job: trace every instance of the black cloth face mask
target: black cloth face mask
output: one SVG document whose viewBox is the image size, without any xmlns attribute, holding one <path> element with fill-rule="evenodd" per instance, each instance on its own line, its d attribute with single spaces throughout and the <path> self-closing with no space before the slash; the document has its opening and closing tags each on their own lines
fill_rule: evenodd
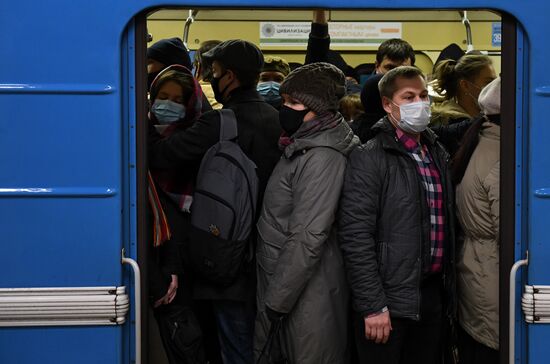
<svg viewBox="0 0 550 364">
<path fill-rule="evenodd" d="M 287 106 L 283 105 L 279 112 L 279 119 L 281 127 L 285 131 L 288 136 L 292 136 L 300 127 L 304 120 L 305 115 L 310 111 L 309 109 L 301 110 L 295 110 Z"/>
<path fill-rule="evenodd" d="M 219 89 L 219 86 L 220 80 L 228 73 L 226 72 L 221 75 L 221 76 L 216 78 L 212 77 L 211 81 L 210 81 L 214 95 L 215 99 L 220 103 L 223 104 L 224 100 L 223 99 L 223 95 L 229 86 L 230 84 L 226 85 L 226 87 L 222 90 Z"/>
</svg>

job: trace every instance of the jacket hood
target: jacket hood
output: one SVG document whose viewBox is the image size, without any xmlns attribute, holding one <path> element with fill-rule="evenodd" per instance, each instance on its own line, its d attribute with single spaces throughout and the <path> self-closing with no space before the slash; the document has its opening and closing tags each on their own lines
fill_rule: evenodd
<svg viewBox="0 0 550 364">
<path fill-rule="evenodd" d="M 359 138 L 355 135 L 350 126 L 346 123 L 342 117 L 338 125 L 333 128 L 320 131 L 309 136 L 294 140 L 294 142 L 285 148 L 284 153 L 286 158 L 289 158 L 297 152 L 317 147 L 328 147 L 338 151 L 344 155 L 348 155 L 354 147 L 360 144 Z"/>
<path fill-rule="evenodd" d="M 482 126 L 481 135 L 483 137 L 490 138 L 488 139 L 500 140 L 500 134 L 501 128 L 500 126 L 490 122 L 484 122 Z"/>
</svg>

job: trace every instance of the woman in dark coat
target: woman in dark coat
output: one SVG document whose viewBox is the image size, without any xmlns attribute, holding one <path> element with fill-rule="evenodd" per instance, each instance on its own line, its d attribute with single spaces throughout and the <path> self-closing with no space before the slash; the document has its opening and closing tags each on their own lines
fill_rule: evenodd
<svg viewBox="0 0 550 364">
<path fill-rule="evenodd" d="M 148 175 L 149 183 L 148 194 L 152 225 L 152 238 L 149 245 L 148 258 L 149 296 L 159 328 L 164 348 L 170 363 L 201 363 L 205 361 L 202 343 L 202 332 L 193 309 L 188 275 L 184 276 L 180 251 L 180 245 L 185 239 L 189 218 L 188 210 L 192 201 L 193 172 L 183 169 L 153 170 Z M 200 116 L 202 105 L 202 93 L 200 87 L 186 67 L 175 65 L 164 69 L 153 81 L 150 91 L 150 105 L 149 120 L 163 136 L 168 136 L 177 130 L 188 127 Z"/>
<path fill-rule="evenodd" d="M 282 128 L 285 132 L 279 141 L 284 154 L 272 174 L 267 187 L 258 228 L 257 261 L 258 283 L 257 303 L 258 307 L 255 336 L 255 355 L 257 360 L 265 346 L 272 324 L 278 320 L 282 322 L 282 351 L 290 363 L 310 364 L 335 363 L 347 363 L 347 324 L 349 295 L 342 258 L 333 228 L 348 153 L 360 142 L 341 115 L 337 112 L 339 99 L 344 93 L 345 76 L 339 69 L 327 63 L 312 63 L 294 70 L 284 81 L 280 89 L 284 102 L 279 115 Z"/>
</svg>

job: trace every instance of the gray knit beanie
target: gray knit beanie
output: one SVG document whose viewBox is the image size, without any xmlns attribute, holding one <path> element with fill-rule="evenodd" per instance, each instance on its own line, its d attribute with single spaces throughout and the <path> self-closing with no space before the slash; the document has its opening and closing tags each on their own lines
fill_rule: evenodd
<svg viewBox="0 0 550 364">
<path fill-rule="evenodd" d="M 345 76 L 342 71 L 333 65 L 322 62 L 318 62 L 305 65 L 298 68 L 291 72 L 285 79 L 280 87 L 280 94 L 287 94 L 300 102 L 318 114 L 328 111 L 337 111 L 339 107 L 339 99 L 345 95 Z"/>
</svg>

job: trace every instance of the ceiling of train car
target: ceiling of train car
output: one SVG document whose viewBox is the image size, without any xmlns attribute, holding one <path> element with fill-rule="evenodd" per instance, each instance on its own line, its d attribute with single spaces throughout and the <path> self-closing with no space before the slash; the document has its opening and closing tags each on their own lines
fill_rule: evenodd
<svg viewBox="0 0 550 364">
<path fill-rule="evenodd" d="M 331 10 L 329 14 L 329 19 L 333 21 L 424 21 L 432 22 L 449 21 L 456 21 L 460 22 L 461 18 L 458 11 L 454 10 L 428 11 L 375 11 L 365 10 L 357 11 Z M 216 20 L 237 21 L 256 21 L 267 20 L 274 21 L 278 20 L 285 21 L 311 21 L 311 10 L 223 10 L 199 9 L 196 19 L 198 21 Z M 163 9 L 150 14 L 149 19 L 154 20 L 185 20 L 189 14 L 189 9 Z M 477 10 L 473 11 L 468 11 L 468 18 L 472 21 L 500 21 L 500 15 L 490 11 L 484 11 Z"/>
<path fill-rule="evenodd" d="M 400 28 L 401 36 L 412 44 L 417 52 L 417 65 L 427 71 L 431 69 L 441 50 L 451 43 L 458 43 L 465 51 L 467 47 L 466 32 L 459 11 L 455 10 L 427 11 L 376 11 L 362 10 L 358 11 L 334 10 L 329 12 L 329 22 L 353 22 L 388 23 L 392 22 Z M 301 62 L 307 41 L 302 44 L 263 44 L 260 35 L 260 27 L 265 22 L 286 22 L 298 24 L 311 22 L 313 10 L 217 10 L 199 9 L 190 28 L 188 45 L 190 49 L 197 49 L 201 42 L 208 39 L 221 39 L 242 38 L 258 44 L 266 54 L 275 54 L 283 57 L 290 61 Z M 495 25 L 500 25 L 501 15 L 490 11 L 472 10 L 466 13 L 470 21 L 475 49 L 499 53 L 501 47 L 493 42 Z M 189 9 L 162 9 L 150 14 L 148 18 L 148 30 L 154 41 L 183 34 L 184 24 L 189 15 Z M 368 44 L 345 46 L 334 41 L 331 47 L 341 53 L 349 64 L 354 65 L 366 62 L 373 62 L 378 44 Z M 500 60 L 497 54 L 493 60 L 498 71 L 500 68 Z"/>
</svg>

